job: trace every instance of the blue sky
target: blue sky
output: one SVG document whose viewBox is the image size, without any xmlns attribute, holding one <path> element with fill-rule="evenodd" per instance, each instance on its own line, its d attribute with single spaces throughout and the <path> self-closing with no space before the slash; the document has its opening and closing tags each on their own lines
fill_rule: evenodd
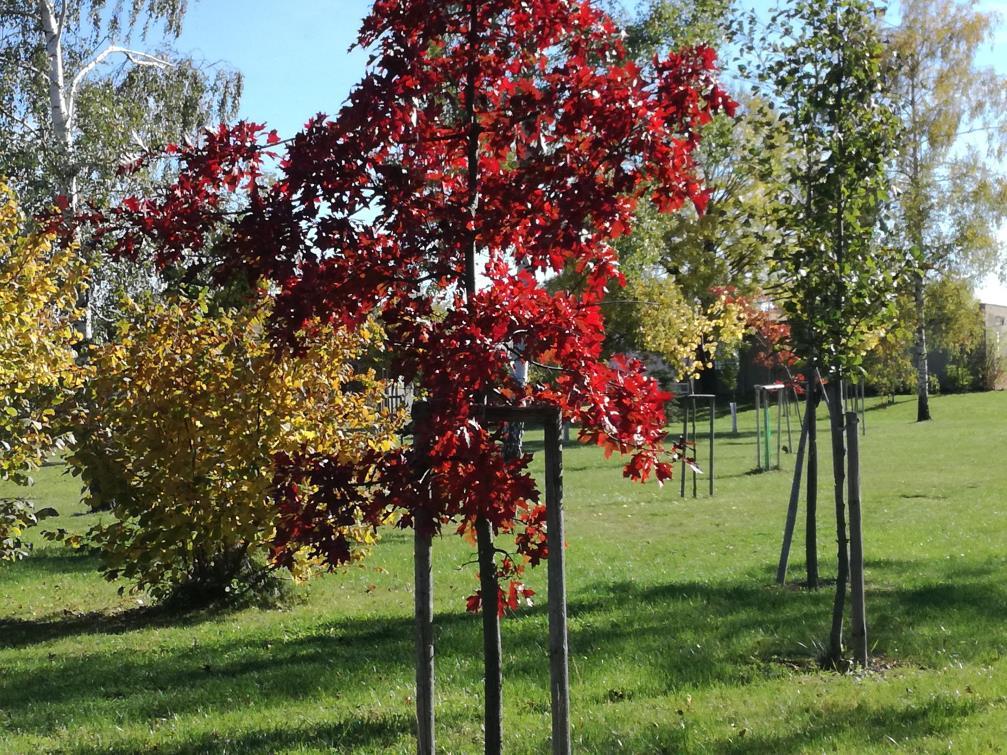
<svg viewBox="0 0 1007 755">
<path fill-rule="evenodd" d="M 224 60 L 244 73 L 245 89 L 241 111 L 241 117 L 266 123 L 284 135 L 295 133 L 310 116 L 318 112 L 335 113 L 364 70 L 366 55 L 360 51 L 347 52 L 370 5 L 369 0 L 204 0 L 191 4 L 178 48 L 211 61 Z"/>
<path fill-rule="evenodd" d="M 335 113 L 363 72 L 367 57 L 361 50 L 347 52 L 371 4 L 368 0 L 198 0 L 192 2 L 178 48 L 210 61 L 224 61 L 242 71 L 246 85 L 240 114 L 243 118 L 265 123 L 285 136 L 295 133 L 316 112 Z M 1007 73 L 1007 28 L 1001 27 L 996 43 L 983 51 L 982 62 Z M 981 300 L 1007 304 L 1007 286 L 991 278 L 976 292 Z M 979 7 L 1007 15 L 1007 0 L 981 0 Z M 775 5 L 774 0 L 742 0 L 742 4 L 761 9 Z M 639 0 L 622 0 L 623 6 L 631 6 Z M 1007 245 L 1007 228 L 1000 235 Z"/>
</svg>

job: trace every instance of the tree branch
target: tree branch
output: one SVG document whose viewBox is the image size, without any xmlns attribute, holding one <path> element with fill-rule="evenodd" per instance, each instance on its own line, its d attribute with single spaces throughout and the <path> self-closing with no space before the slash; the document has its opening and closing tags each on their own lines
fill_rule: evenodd
<svg viewBox="0 0 1007 755">
<path fill-rule="evenodd" d="M 115 45 L 110 45 L 92 58 L 88 63 L 83 66 L 73 78 L 70 89 L 70 97 L 72 101 L 81 83 L 96 67 L 109 57 L 115 54 L 122 54 L 132 63 L 137 66 L 148 66 L 162 69 L 174 67 L 174 63 L 140 51 L 133 50 Z"/>
</svg>

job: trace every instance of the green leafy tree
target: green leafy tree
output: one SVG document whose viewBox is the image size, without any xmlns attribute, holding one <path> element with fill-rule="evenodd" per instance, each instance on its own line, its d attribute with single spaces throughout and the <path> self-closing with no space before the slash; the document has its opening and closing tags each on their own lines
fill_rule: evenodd
<svg viewBox="0 0 1007 755">
<path fill-rule="evenodd" d="M 1007 146 L 1007 78 L 977 64 L 976 56 L 981 47 L 994 39 L 996 16 L 976 9 L 975 2 L 954 0 L 903 0 L 900 4 L 900 26 L 889 33 L 888 47 L 891 83 L 902 126 L 902 145 L 894 178 L 900 190 L 898 205 L 901 242 L 921 260 L 914 279 L 915 324 L 915 354 L 917 373 L 918 421 L 929 420 L 926 294 L 930 282 L 948 276 L 976 279 L 1003 268 L 1004 256 L 996 232 L 1007 216 L 1007 178 L 995 165 Z"/>
<path fill-rule="evenodd" d="M 846 454 L 841 396 L 843 378 L 859 365 L 889 316 L 894 299 L 894 272 L 899 270 L 903 260 L 881 243 L 879 228 L 888 189 L 887 168 L 896 146 L 897 122 L 884 93 L 882 73 L 883 53 L 879 25 L 880 10 L 870 0 L 791 0 L 775 11 L 759 47 L 767 53 L 759 67 L 760 78 L 790 145 L 784 158 L 785 182 L 780 184 L 775 216 L 784 240 L 773 253 L 778 295 L 787 317 L 795 352 L 806 362 L 812 386 L 816 370 L 829 377 L 838 559 L 838 571 L 828 661 L 839 664 L 843 654 L 842 632 L 849 563 L 844 487 Z M 866 658 L 866 647 L 856 649 L 861 659 Z M 815 414 L 809 391 L 809 418 Z"/>
<path fill-rule="evenodd" d="M 863 368 L 869 386 L 879 393 L 889 397 L 889 403 L 894 403 L 896 394 L 910 390 L 914 384 L 916 372 L 910 355 L 913 341 L 913 327 L 914 309 L 911 295 L 901 293 L 896 301 L 895 312 L 886 329 L 864 357 Z"/>
<path fill-rule="evenodd" d="M 607 300 L 608 346 L 611 351 L 639 350 L 655 352 L 666 359 L 681 380 L 711 362 L 718 348 L 722 356 L 736 351 L 737 340 L 724 313 L 720 289 L 730 286 L 742 292 L 754 289 L 764 277 L 773 228 L 764 214 L 768 206 L 765 186 L 751 165 L 773 147 L 761 143 L 743 111 L 761 106 L 757 101 L 742 101 L 742 116 L 717 115 L 706 125 L 695 157 L 708 192 L 702 212 L 691 206 L 672 214 L 660 213 L 647 203 L 641 205 L 632 235 L 618 242 L 627 289 L 612 292 Z M 657 52 L 705 42 L 720 47 L 728 43 L 734 32 L 737 13 L 731 0 L 704 0 L 695 3 L 678 0 L 651 0 L 627 26 L 627 41 L 635 56 L 644 64 Z"/>
</svg>

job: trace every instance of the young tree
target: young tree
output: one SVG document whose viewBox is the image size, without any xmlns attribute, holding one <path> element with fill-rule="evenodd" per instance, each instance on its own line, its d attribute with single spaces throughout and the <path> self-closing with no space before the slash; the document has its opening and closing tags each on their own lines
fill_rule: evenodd
<svg viewBox="0 0 1007 755">
<path fill-rule="evenodd" d="M 209 123 L 234 115 L 242 84 L 238 73 L 175 54 L 168 45 L 180 34 L 187 3 L 183 0 L 133 0 L 111 3 L 104 0 L 0 0 L 0 130 L 5 135 L 0 146 L 0 175 L 8 176 L 31 216 L 47 210 L 59 200 L 73 212 L 87 204 L 102 206 L 126 193 L 139 191 L 161 177 L 137 170 L 126 175 L 117 169 L 124 161 L 148 149 L 194 136 Z M 118 270 L 101 270 L 90 289 L 82 295 L 86 318 L 81 327 L 90 338 L 91 298 L 104 296 Z"/>
<path fill-rule="evenodd" d="M 925 291 L 929 281 L 948 275 L 978 279 L 1003 266 L 1005 259 L 996 233 L 1007 215 L 1007 177 L 994 166 L 1007 147 L 1007 78 L 977 64 L 977 51 L 994 37 L 996 16 L 975 9 L 975 3 L 967 0 L 903 0 L 900 4 L 900 26 L 889 33 L 888 45 L 891 85 L 902 127 L 902 144 L 895 174 L 898 193 L 899 227 L 902 243 L 921 260 L 914 278 L 915 323 L 915 356 L 917 373 L 918 421 L 930 420 Z"/>
<path fill-rule="evenodd" d="M 878 228 L 888 187 L 886 168 L 896 145 L 895 118 L 883 94 L 879 10 L 868 0 L 792 0 L 776 11 L 768 23 L 772 34 L 764 41 L 769 54 L 760 72 L 792 147 L 786 159 L 787 183 L 781 186 L 777 218 L 789 241 L 774 252 L 780 289 L 795 352 L 806 362 L 810 388 L 816 385 L 818 371 L 827 376 L 831 422 L 838 553 L 838 573 L 828 660 L 837 665 L 842 659 L 842 628 L 849 562 L 844 491 L 845 448 L 841 381 L 859 363 L 892 305 L 893 278 L 903 261 L 880 244 Z M 809 389 L 808 420 L 815 414 Z M 858 656 L 862 661 L 867 651 L 858 647 Z"/>
<path fill-rule="evenodd" d="M 530 457 L 505 458 L 479 406 L 548 404 L 581 426 L 581 439 L 632 455 L 624 473 L 633 479 L 669 478 L 678 449 L 665 447 L 663 404 L 666 397 L 632 359 L 603 360 L 604 321 L 600 306 L 607 284 L 621 279 L 611 241 L 628 232 L 638 200 L 648 195 L 663 212 L 707 201 L 691 161 L 700 125 L 733 104 L 714 80 L 715 53 L 704 46 L 662 56 L 646 72 L 628 56 L 617 26 L 589 0 L 379 0 L 363 25 L 359 44 L 374 48 L 374 63 L 336 119 L 316 118 L 287 145 L 279 182 L 268 188 L 261 181 L 262 129 L 246 124 L 212 133 L 203 145 L 183 149 L 181 178 L 163 198 L 131 201 L 117 211 L 111 239 L 121 253 L 136 254 L 148 240 L 162 262 L 203 248 L 232 189 L 242 188 L 250 201 L 219 247 L 224 267 L 273 281 L 279 290 L 273 320 L 281 340 L 292 344 L 305 322 L 315 317 L 352 328 L 375 316 L 385 328 L 392 346 L 391 376 L 419 384 L 430 405 L 424 453 L 403 449 L 383 455 L 375 473 L 382 492 L 371 507 L 372 518 L 399 510 L 402 524 L 430 534 L 448 525 L 478 541 L 480 587 L 468 607 L 483 610 L 488 694 L 499 683 L 499 614 L 527 593 L 519 579 L 525 564 L 545 559 L 544 510 L 527 467 Z M 294 486 L 280 486 L 281 500 L 302 516 L 301 536 L 322 537 L 314 524 L 346 506 L 360 506 L 360 466 L 330 458 L 326 490 L 303 502 Z M 511 372 L 516 342 L 522 357 L 556 374 L 552 382 L 520 384 Z M 537 274 L 561 271 L 576 266 L 585 283 L 577 293 L 547 291 Z M 487 710 L 487 750 L 500 748 L 499 710 Z M 497 560 L 494 533 L 513 533 L 517 552 Z M 307 470 L 323 458 L 300 459 Z"/>
</svg>

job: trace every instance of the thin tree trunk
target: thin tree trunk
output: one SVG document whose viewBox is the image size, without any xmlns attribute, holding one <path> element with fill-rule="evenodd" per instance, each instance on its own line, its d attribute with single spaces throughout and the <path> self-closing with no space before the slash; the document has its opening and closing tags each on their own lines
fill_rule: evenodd
<svg viewBox="0 0 1007 755">
<path fill-rule="evenodd" d="M 53 135 L 62 155 L 56 178 L 56 191 L 66 199 L 66 212 L 72 216 L 79 208 L 78 168 L 74 153 L 73 134 L 73 101 L 66 77 L 64 51 L 62 45 L 65 21 L 65 12 L 57 17 L 54 4 L 48 0 L 36 0 L 36 12 L 42 31 L 47 60 L 46 74 L 49 98 L 49 119 Z M 81 348 L 85 350 L 93 335 L 92 298 L 90 288 L 85 286 L 78 290 L 77 305 L 82 313 L 81 320 L 74 324 L 82 340 Z"/>
<path fill-rule="evenodd" d="M 476 524 L 484 641 L 484 690 L 485 752 L 494 755 L 502 750 L 502 710 L 501 641 L 498 608 L 498 585 L 492 529 L 489 521 L 482 515 L 476 517 Z M 478 75 L 479 17 L 480 0 L 469 0 L 467 42 L 470 53 L 464 90 L 464 121 L 467 132 L 467 179 L 468 211 L 470 222 L 469 239 L 465 249 L 464 281 L 466 303 L 470 305 L 476 292 L 476 261 L 478 254 L 479 174 L 479 151 L 480 127 L 476 114 L 476 88 Z"/>
<path fill-rule="evenodd" d="M 926 340 L 924 285 L 924 278 L 922 273 L 916 273 L 914 283 L 914 298 L 916 322 L 915 327 L 914 347 L 916 359 L 918 408 L 917 417 L 918 422 L 927 421 L 931 419 L 929 404 L 929 387 L 928 356 Z"/>
<path fill-rule="evenodd" d="M 481 592 L 484 648 L 485 752 L 489 755 L 497 755 L 502 750 L 502 680 L 501 661 L 502 651 L 498 605 L 498 581 L 496 572 L 495 553 L 491 525 L 485 517 L 478 517 L 476 523 Z"/>
<path fill-rule="evenodd" d="M 830 416 L 834 480 L 834 494 L 836 514 L 837 554 L 837 572 L 832 621 L 827 658 L 828 664 L 837 668 L 841 666 L 843 655 L 843 625 L 847 585 L 849 574 L 849 560 L 844 488 L 846 459 L 844 418 L 840 410 L 842 399 L 841 378 L 829 382 Z"/>
<path fill-rule="evenodd" d="M 805 420 L 807 427 L 807 442 L 808 446 L 806 506 L 806 531 L 805 535 L 807 587 L 811 589 L 817 589 L 819 584 L 817 541 L 817 498 L 818 472 L 816 398 L 818 390 L 817 373 L 813 368 L 808 368 L 806 375 L 806 397 Z"/>
</svg>

